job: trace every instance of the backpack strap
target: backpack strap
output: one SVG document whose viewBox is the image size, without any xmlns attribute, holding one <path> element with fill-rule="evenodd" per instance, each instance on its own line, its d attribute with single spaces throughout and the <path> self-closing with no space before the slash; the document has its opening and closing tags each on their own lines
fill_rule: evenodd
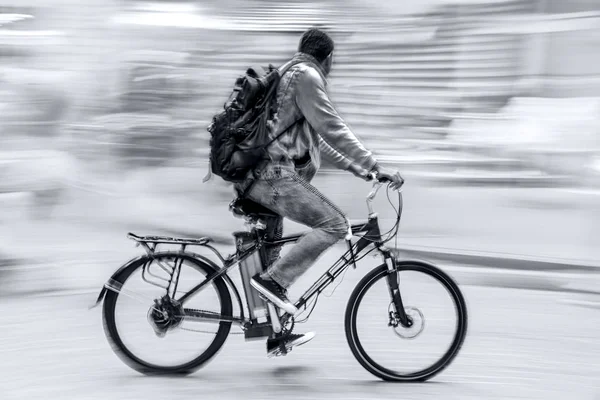
<svg viewBox="0 0 600 400">
<path fill-rule="evenodd" d="M 305 60 L 291 60 L 278 69 L 280 80 L 286 72 L 291 68 L 299 64 L 308 62 Z M 300 121 L 305 118 L 303 116 L 293 122 L 281 132 L 274 138 L 264 145 L 264 149 L 268 147 L 277 140 L 293 126 Z"/>
</svg>

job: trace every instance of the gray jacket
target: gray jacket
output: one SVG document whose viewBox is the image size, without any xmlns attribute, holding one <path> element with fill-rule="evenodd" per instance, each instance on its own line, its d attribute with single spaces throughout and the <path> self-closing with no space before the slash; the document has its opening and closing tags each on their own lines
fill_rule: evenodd
<svg viewBox="0 0 600 400">
<path fill-rule="evenodd" d="M 305 61 L 291 67 L 282 77 L 277 92 L 277 111 L 270 123 L 270 131 L 273 138 L 287 129 L 268 149 L 269 157 L 275 162 L 287 164 L 309 153 L 316 168 L 320 168 L 321 152 L 339 168 L 358 174 L 356 167 L 369 171 L 377 164 L 371 152 L 366 149 L 348 127 L 334 107 L 326 91 L 327 80 L 320 64 L 310 54 L 298 53 L 294 56 L 293 61 Z"/>
</svg>

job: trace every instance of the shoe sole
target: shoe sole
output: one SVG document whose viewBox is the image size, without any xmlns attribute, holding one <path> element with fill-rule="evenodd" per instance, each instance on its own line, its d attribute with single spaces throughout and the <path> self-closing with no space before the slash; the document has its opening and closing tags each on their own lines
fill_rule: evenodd
<svg viewBox="0 0 600 400">
<path fill-rule="evenodd" d="M 302 336 L 302 337 L 288 343 L 287 342 L 285 346 L 288 353 L 292 350 L 292 348 L 300 346 L 307 343 L 313 339 L 317 335 L 313 332 L 308 332 Z M 267 357 L 270 358 L 280 355 L 277 353 L 281 350 L 277 347 L 267 353 Z"/>
<path fill-rule="evenodd" d="M 251 286 L 253 287 L 262 295 L 269 301 L 270 301 L 278 307 L 290 314 L 293 315 L 298 311 L 296 307 L 289 303 L 285 303 L 253 279 L 251 279 Z"/>
<path fill-rule="evenodd" d="M 302 337 L 288 343 L 286 346 L 288 345 L 291 347 L 295 347 L 300 346 L 307 343 L 313 339 L 317 335 L 313 332 L 308 332 L 302 335 Z"/>
</svg>

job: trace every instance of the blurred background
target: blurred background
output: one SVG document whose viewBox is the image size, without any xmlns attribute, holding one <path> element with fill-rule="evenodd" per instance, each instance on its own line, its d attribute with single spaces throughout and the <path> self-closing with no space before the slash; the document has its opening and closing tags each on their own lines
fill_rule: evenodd
<svg viewBox="0 0 600 400">
<path fill-rule="evenodd" d="M 545 315 L 543 311 L 519 307 L 524 300 L 508 290 L 548 297 L 539 307 L 552 309 L 559 298 L 563 313 L 598 323 L 600 240 L 600 0 L 430 0 L 396 1 L 140 0 L 0 0 L 0 296 L 8 310 L 39 306 L 39 295 L 64 298 L 85 294 L 88 301 L 115 269 L 138 252 L 125 237 L 126 232 L 214 237 L 223 249 L 231 249 L 231 232 L 243 226 L 226 208 L 233 195 L 231 187 L 217 179 L 201 184 L 207 171 L 208 123 L 229 95 L 235 80 L 250 64 L 282 64 L 294 54 L 302 31 L 315 26 L 327 29 L 336 41 L 336 56 L 329 89 L 342 116 L 382 163 L 399 169 L 407 180 L 404 192 L 405 206 L 398 244 L 406 256 L 431 260 L 443 265 L 463 284 L 476 290 L 499 290 L 498 299 L 511 298 L 519 303 L 512 308 Z M 370 186 L 325 165 L 315 184 L 354 219 L 366 218 L 365 196 Z M 588 370 L 573 381 L 597 390 L 598 362 L 585 360 Z M 598 354 L 600 349 L 591 338 L 580 336 L 576 354 Z M 391 227 L 393 211 L 381 195 L 377 209 Z M 542 390 L 519 398 L 551 398 Z M 591 390 L 573 398 L 593 398 Z M 548 334 L 532 331 L 530 338 Z M 584 380 L 595 375 L 596 384 Z M 288 231 L 301 229 L 290 223 Z"/>
</svg>

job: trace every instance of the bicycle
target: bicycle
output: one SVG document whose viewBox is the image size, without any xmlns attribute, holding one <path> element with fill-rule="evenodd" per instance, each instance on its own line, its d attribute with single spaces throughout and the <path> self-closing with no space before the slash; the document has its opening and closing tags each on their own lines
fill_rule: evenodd
<svg viewBox="0 0 600 400">
<path fill-rule="evenodd" d="M 450 276 L 434 265 L 421 261 L 398 260 L 396 251 L 385 246 L 397 234 L 403 207 L 402 193 L 398 190 L 398 208 L 389 200 L 397 214 L 390 236 L 384 240 L 372 203 L 383 184 L 375 179 L 372 189 L 367 197 L 368 221 L 351 225 L 351 234 L 346 237 L 348 250 L 294 303 L 298 310 L 295 316 L 278 309 L 271 303 L 262 298 L 250 284 L 251 276 L 263 270 L 265 250 L 268 246 L 295 243 L 303 234 L 293 235 L 269 242 L 264 237 L 265 219 L 276 215 L 262 206 L 248 200 L 234 200 L 229 207 L 236 216 L 244 218 L 250 231 L 233 232 L 236 242 L 236 252 L 224 258 L 207 237 L 193 239 L 159 236 L 139 236 L 129 232 L 128 237 L 144 248 L 147 254 L 130 260 L 117 270 L 105 284 L 92 308 L 103 302 L 103 324 L 108 341 L 118 356 L 132 368 L 144 374 L 191 374 L 213 358 L 223 346 L 234 323 L 241 328 L 246 340 L 289 336 L 297 322 L 304 322 L 309 318 L 321 293 L 351 266 L 356 270 L 356 263 L 376 249 L 382 257 L 384 262 L 365 275 L 352 292 L 345 311 L 345 329 L 347 342 L 356 360 L 371 374 L 388 381 L 425 381 L 439 373 L 451 363 L 458 353 L 466 337 L 468 316 L 465 300 L 458 286 Z M 366 316 L 378 316 L 376 322 L 366 326 L 384 329 L 386 334 L 408 340 L 417 338 L 425 329 L 425 314 L 417 306 L 405 306 L 400 289 L 400 272 L 431 278 L 444 289 L 451 299 L 457 320 L 448 348 L 442 356 L 427 367 L 413 372 L 402 372 L 390 369 L 374 359 L 372 355 L 381 349 L 381 339 L 370 342 L 356 325 L 361 306 L 370 307 L 363 299 L 370 293 L 383 296 L 382 305 L 374 312 L 367 309 Z M 125 327 L 120 328 L 115 312 L 120 300 L 132 298 L 148 307 L 146 318 L 152 329 L 143 333 L 153 340 L 159 338 L 153 346 L 152 359 L 157 353 L 168 354 L 172 350 L 158 351 L 166 336 L 186 332 L 208 332 L 182 327 L 187 321 L 194 324 L 205 322 L 215 326 L 214 338 L 205 350 L 190 360 L 159 364 L 140 357 L 130 348 L 143 339 L 136 339 L 130 343 L 122 337 Z M 161 295 L 145 295 L 123 287 L 134 274 L 140 274 L 145 287 L 159 287 Z M 197 309 L 186 305 L 200 293 L 207 293 L 209 286 L 214 289 L 217 301 L 216 310 L 207 310 L 210 301 L 203 300 Z M 228 272 L 239 264 L 245 304 L 238 288 Z M 221 266 L 207 257 L 187 250 L 188 246 L 197 246 L 210 250 L 219 261 Z M 196 280 L 180 280 L 184 263 L 202 276 Z M 159 244 L 180 246 L 179 250 L 156 251 Z M 286 355 L 291 349 L 281 344 L 275 355 Z M 296 317 L 307 311 L 313 298 L 312 307 L 304 320 L 296 321 Z M 381 282 L 388 290 L 368 291 Z M 237 312 L 234 316 L 232 294 L 236 300 Z M 187 290 L 181 288 L 183 283 L 191 285 Z M 132 316 L 124 319 L 125 325 L 131 321 Z M 401 360 L 417 361 L 419 357 Z M 427 312 L 435 312 L 438 308 L 431 308 Z M 367 350 L 375 342 L 375 349 Z M 359 236 L 358 240 L 352 240 L 352 236 Z"/>
</svg>

